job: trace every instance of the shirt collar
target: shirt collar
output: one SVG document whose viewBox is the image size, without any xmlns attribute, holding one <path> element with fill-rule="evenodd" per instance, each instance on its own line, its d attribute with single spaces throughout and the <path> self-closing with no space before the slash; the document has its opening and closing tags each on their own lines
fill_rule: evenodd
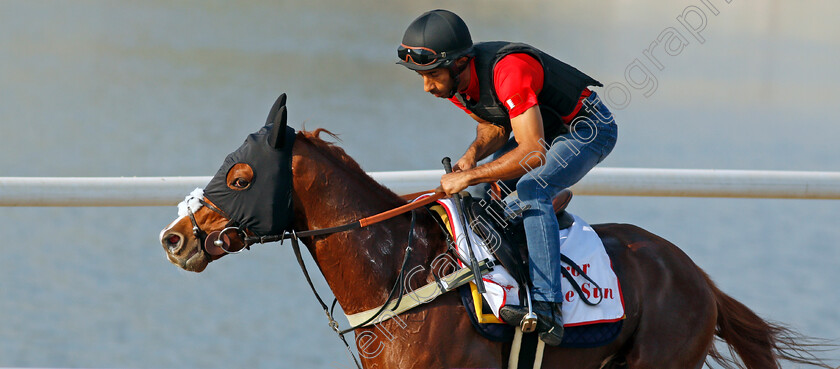
<svg viewBox="0 0 840 369">
<path fill-rule="evenodd" d="M 478 101 L 479 97 L 479 91 L 478 78 L 476 73 L 475 62 L 475 58 L 471 58 L 469 65 L 469 73 L 470 79 L 467 88 L 463 91 L 458 91 L 468 97 L 473 101 Z"/>
</svg>

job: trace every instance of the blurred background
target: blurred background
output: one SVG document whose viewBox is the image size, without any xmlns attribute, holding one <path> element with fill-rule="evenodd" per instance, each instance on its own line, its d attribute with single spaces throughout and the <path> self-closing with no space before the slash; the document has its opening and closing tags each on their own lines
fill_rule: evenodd
<svg viewBox="0 0 840 369">
<path fill-rule="evenodd" d="M 0 2 L 0 176 L 210 176 L 246 135 L 260 128 L 276 96 L 288 92 L 289 124 L 298 129 L 326 128 L 340 135 L 340 145 L 368 171 L 439 169 L 441 156 L 460 157 L 474 136 L 475 123 L 453 105 L 423 92 L 420 77 L 393 62 L 405 27 L 423 11 L 444 7 L 464 17 L 475 40 L 526 41 L 608 84 L 622 84 L 631 95 L 606 98 L 619 124 L 619 143 L 601 167 L 629 167 L 838 171 L 840 125 L 831 112 L 839 97 L 840 3 L 828 0 L 727 0 L 463 1 L 72 1 L 8 0 Z M 173 207 L 97 208 L 0 208 L 0 234 L 4 235 L 0 264 L 0 366 L 23 367 L 224 368 L 351 367 L 286 247 L 273 244 L 215 262 L 202 274 L 187 273 L 168 263 L 157 238 L 159 231 L 177 215 Z M 639 225 L 677 244 L 726 291 L 767 319 L 785 322 L 809 336 L 840 339 L 840 257 L 837 201 L 652 198 L 578 196 L 569 209 L 591 223 L 624 222 Z M 679 32 L 687 44 L 675 40 L 668 55 L 658 37 Z M 831 351 L 826 356 L 840 360 L 840 351 Z M 693 35 L 680 20 L 699 30 Z M 327 289 L 317 272 L 318 287 Z"/>
</svg>

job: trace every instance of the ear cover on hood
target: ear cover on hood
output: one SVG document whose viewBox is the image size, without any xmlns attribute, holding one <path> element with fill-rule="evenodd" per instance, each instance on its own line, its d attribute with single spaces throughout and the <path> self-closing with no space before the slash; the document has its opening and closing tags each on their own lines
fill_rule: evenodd
<svg viewBox="0 0 840 369">
<path fill-rule="evenodd" d="M 252 232 L 257 236 L 278 235 L 291 228 L 292 212 L 292 171 L 291 167 L 292 151 L 296 135 L 294 129 L 285 125 L 285 119 L 281 119 L 265 126 L 259 131 L 248 136 L 240 148 L 227 156 L 223 164 L 205 188 L 204 195 L 230 218 L 231 224 Z M 238 190 L 231 189 L 226 182 L 228 173 L 234 165 L 240 163 L 250 164 L 254 174 L 251 184 L 246 189 Z M 285 106 L 280 114 L 285 118 Z M 277 138 L 283 142 L 276 142 Z"/>
</svg>

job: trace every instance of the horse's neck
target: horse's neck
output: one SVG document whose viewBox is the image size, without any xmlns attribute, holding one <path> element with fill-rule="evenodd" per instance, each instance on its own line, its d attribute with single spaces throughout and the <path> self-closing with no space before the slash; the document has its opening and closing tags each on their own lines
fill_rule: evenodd
<svg viewBox="0 0 840 369">
<path fill-rule="evenodd" d="M 368 227 L 305 240 L 310 251 L 343 309 L 349 314 L 373 308 L 383 304 L 397 278 L 409 236 L 410 215 L 406 214 Z M 401 204 L 393 195 L 373 186 L 359 173 L 353 173 L 305 140 L 296 143 L 293 162 L 295 203 L 295 230 L 319 229 L 336 226 L 394 208 Z M 429 244 L 428 223 L 418 222 L 414 230 L 413 253 L 408 268 L 427 262 L 434 246 Z"/>
</svg>

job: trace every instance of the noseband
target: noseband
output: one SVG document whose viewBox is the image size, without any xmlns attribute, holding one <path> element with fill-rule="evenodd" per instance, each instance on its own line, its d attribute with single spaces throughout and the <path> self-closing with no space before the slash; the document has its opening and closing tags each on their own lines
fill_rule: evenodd
<svg viewBox="0 0 840 369">
<path fill-rule="evenodd" d="M 201 250 L 206 254 L 212 256 L 220 256 L 226 254 L 233 254 L 241 252 L 242 249 L 250 249 L 250 244 L 246 243 L 240 247 L 236 246 L 231 247 L 232 242 L 235 238 L 230 237 L 231 231 L 242 240 L 246 240 L 248 238 L 244 230 L 237 226 L 230 220 L 224 229 L 220 231 L 215 231 L 208 234 L 200 228 L 195 217 L 194 213 L 188 205 L 186 209 L 192 225 L 193 234 L 199 241 Z M 206 207 L 226 219 L 230 219 L 229 218 L 222 210 L 201 198 L 196 198 L 201 205 Z"/>
</svg>

